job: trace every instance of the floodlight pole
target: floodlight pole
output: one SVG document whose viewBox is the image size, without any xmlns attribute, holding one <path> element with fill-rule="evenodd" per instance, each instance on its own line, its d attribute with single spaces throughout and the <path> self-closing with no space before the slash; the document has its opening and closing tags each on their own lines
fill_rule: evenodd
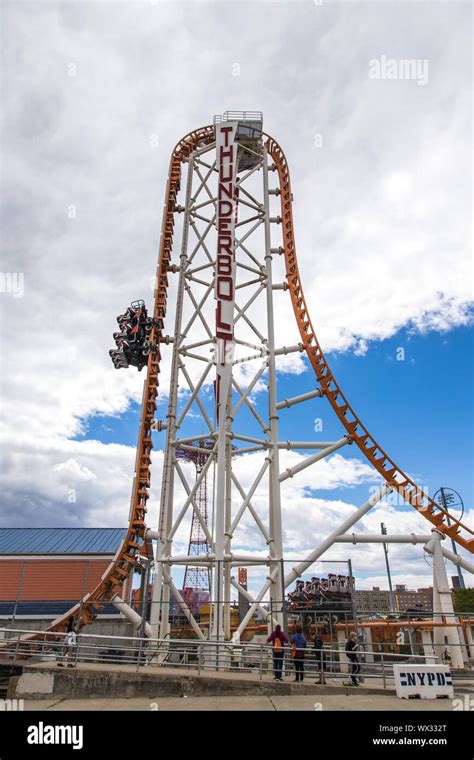
<svg viewBox="0 0 474 760">
<path fill-rule="evenodd" d="M 448 513 L 448 500 L 446 496 L 444 487 L 440 487 L 440 495 L 441 505 Z M 459 580 L 460 588 L 464 589 L 466 588 L 464 579 L 461 568 L 459 564 L 456 565 Z M 458 554 L 456 543 L 452 537 L 451 539 L 452 547 L 455 555 L 459 555 Z M 451 521 L 447 513 L 447 524 L 451 526 Z"/>
<path fill-rule="evenodd" d="M 390 596 L 391 610 L 394 614 L 396 611 L 395 598 L 393 590 L 390 568 L 389 563 L 388 552 L 388 548 L 386 543 L 384 541 L 383 546 L 384 550 L 387 573 L 389 586 Z M 381 531 L 382 535 L 387 535 L 387 530 L 385 525 L 382 521 L 381 526 Z"/>
</svg>

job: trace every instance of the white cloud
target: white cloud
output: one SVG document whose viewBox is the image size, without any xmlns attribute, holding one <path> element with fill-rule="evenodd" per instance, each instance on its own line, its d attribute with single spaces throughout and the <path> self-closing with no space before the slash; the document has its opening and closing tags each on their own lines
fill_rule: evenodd
<svg viewBox="0 0 474 760">
<path fill-rule="evenodd" d="M 3 70 L 4 158 L 3 269 L 24 272 L 25 294 L 20 300 L 1 293 L 4 439 L 3 522 L 9 525 L 13 514 L 19 524 L 124 525 L 127 521 L 134 453 L 128 446 L 69 440 L 92 414 L 120 415 L 132 400 L 140 401 L 144 374 L 114 371 L 108 356 L 116 316 L 136 296 L 151 302 L 168 157 L 177 138 L 228 107 L 262 108 L 265 128 L 277 137 L 286 152 L 291 166 L 300 269 L 313 321 L 325 351 L 350 351 L 363 356 L 372 341 L 387 338 L 403 326 L 416 331 L 445 330 L 468 322 L 472 298 L 470 247 L 470 116 L 465 92 L 470 85 L 470 37 L 463 9 L 402 5 L 374 15 L 371 5 L 318 7 L 306 4 L 272 6 L 272 34 L 260 34 L 269 19 L 266 4 L 253 4 L 251 17 L 236 4 L 200 7 L 183 4 L 119 4 L 85 3 L 36 4 L 34 16 L 26 3 L 5 6 Z M 285 528 L 289 551 L 306 550 L 355 506 L 312 496 L 313 491 L 369 483 L 372 476 L 366 464 L 336 455 L 284 487 Z M 408 34 L 412 47 L 430 59 L 430 83 L 422 89 L 412 82 L 380 82 L 367 79 L 368 61 L 389 46 L 403 47 Z M 278 344 L 290 346 L 299 341 L 288 293 L 275 292 Z M 385 511 L 387 525 L 407 529 L 422 519 L 414 512 Z M 377 548 L 356 549 L 362 568 L 384 571 Z M 300 354 L 278 358 L 279 369 L 296 377 L 305 370 Z M 152 507 L 155 512 L 159 491 L 161 453 L 157 452 Z M 241 459 L 242 479 L 247 482 L 257 457 Z M 282 466 L 300 461 L 302 455 L 282 452 Z M 245 522 L 241 540 L 256 543 L 250 527 Z M 166 394 L 168 370 L 165 365 L 159 390 Z M 275 281 L 283 280 L 282 261 L 275 265 Z M 185 522 L 177 538 L 186 545 L 188 526 Z M 378 531 L 373 518 L 374 510 L 362 525 Z M 239 378 L 244 388 L 251 375 L 241 368 Z M 315 148 L 314 133 L 323 134 L 322 149 Z M 255 500 L 259 510 L 265 508 L 265 493 Z M 170 275 L 170 305 L 177 286 Z M 240 76 L 232 76 L 234 62 L 240 63 Z M 70 488 L 76 491 L 77 502 L 68 501 Z M 408 554 L 392 549 L 401 563 Z M 253 392 L 264 390 L 265 376 Z M 343 558 L 347 546 L 333 550 Z"/>
<path fill-rule="evenodd" d="M 19 441 L 10 438 L 5 447 L 1 525 L 11 527 L 13 514 L 17 526 L 100 526 L 121 527 L 127 524 L 128 518 L 134 450 L 130 447 L 113 444 L 106 445 L 97 441 L 37 440 L 25 437 Z M 284 483 L 282 490 L 283 537 L 288 571 L 292 560 L 302 560 L 330 533 L 336 529 L 370 494 L 369 488 L 374 481 L 373 472 L 365 463 L 336 454 Z M 385 565 L 381 544 L 347 544 L 335 543 L 323 559 L 331 561 L 346 561 L 350 556 L 359 586 L 382 585 L 372 578 L 384 577 Z M 380 523 L 384 521 L 389 534 L 407 533 L 430 534 L 431 525 L 413 509 L 401 511 L 384 502 L 372 509 L 350 532 L 380 534 Z M 390 545 L 390 560 L 399 582 L 413 586 L 413 577 L 430 575 L 420 545 Z M 251 516 L 246 512 L 234 536 L 233 551 L 266 555 L 268 550 Z M 153 481 L 149 503 L 148 525 L 154 529 L 158 523 L 158 507 L 161 485 L 162 451 L 153 453 Z M 235 472 L 246 493 L 264 460 L 261 454 L 248 454 L 237 457 Z M 366 495 L 357 502 L 312 495 L 327 488 L 347 488 L 348 496 L 356 485 L 366 488 Z M 252 504 L 268 529 L 268 484 L 265 478 L 252 500 Z M 191 511 L 187 515 L 176 534 L 174 553 L 184 553 L 189 537 Z M 281 469 L 303 460 L 303 455 L 293 452 L 281 451 Z M 176 514 L 186 497 L 183 487 L 176 477 Z M 181 462 L 190 486 L 194 483 L 195 469 L 191 463 Z M 234 516 L 241 502 L 236 496 L 233 501 Z M 261 576 L 261 571 L 251 570 L 255 583 Z M 465 515 L 465 523 L 473 522 L 472 510 Z M 209 521 L 212 513 L 212 498 L 209 499 Z M 448 574 L 454 574 L 454 567 L 448 567 Z M 446 549 L 452 547 L 445 541 Z"/>
<path fill-rule="evenodd" d="M 266 13 L 264 5 L 255 7 L 251 22 L 232 5 L 188 16 L 178 4 L 145 7 L 116 4 L 112 17 L 101 4 L 82 5 L 79 11 L 68 3 L 36 7 L 33 36 L 29 11 L 21 4 L 4 9 L 8 34 L 4 57 L 5 185 L 7 189 L 3 238 L 7 266 L 25 273 L 25 299 L 3 300 L 9 327 L 3 346 L 4 373 L 17 381 L 5 389 L 15 422 L 68 435 L 77 430 L 81 415 L 123 412 L 129 398 L 140 399 L 141 376 L 113 370 L 107 354 L 116 315 L 134 297 L 142 295 L 150 301 L 168 151 L 181 133 L 210 120 L 214 112 L 249 98 L 264 110 L 265 126 L 287 150 L 292 173 L 300 267 L 308 301 L 323 349 L 365 351 L 369 341 L 387 337 L 404 325 L 418 330 L 445 329 L 467 322 L 470 299 L 469 128 L 468 102 L 458 95 L 467 87 L 469 44 L 459 17 L 452 21 L 449 34 L 426 36 L 424 9 L 399 8 L 394 16 L 388 9 L 360 26 L 362 7 L 328 9 L 276 6 L 272 18 L 274 34 L 262 42 L 258 22 Z M 421 89 L 411 82 L 370 81 L 367 75 L 368 62 L 385 42 L 399 45 L 407 29 L 432 63 L 429 86 Z M 275 293 L 279 342 L 290 346 L 299 340 L 287 294 Z M 279 91 L 273 91 L 283 37 L 294 40 Z M 240 45 L 229 54 L 220 35 L 231 18 Z M 301 358 L 294 355 L 278 361 L 288 371 L 302 371 Z M 437 8 L 429 28 L 446 28 L 445 10 Z M 312 121 L 325 134 L 322 149 L 313 148 Z M 213 81 L 213 88 L 203 100 L 195 83 Z M 231 76 L 234 60 L 241 61 L 240 77 Z M 157 151 L 150 146 L 150 134 L 160 137 Z M 69 205 L 76 205 L 77 219 L 68 219 Z M 166 55 L 172 35 L 172 56 Z M 291 84 L 297 74 L 300 90 Z M 358 35 L 351 34 L 356 19 Z M 171 276 L 171 303 L 175 283 Z M 194 34 L 200 42 L 197 55 Z"/>
<path fill-rule="evenodd" d="M 89 468 L 80 465 L 75 459 L 72 458 L 64 462 L 59 463 L 53 466 L 53 472 L 59 472 L 75 480 L 90 480 L 98 478 Z"/>
</svg>

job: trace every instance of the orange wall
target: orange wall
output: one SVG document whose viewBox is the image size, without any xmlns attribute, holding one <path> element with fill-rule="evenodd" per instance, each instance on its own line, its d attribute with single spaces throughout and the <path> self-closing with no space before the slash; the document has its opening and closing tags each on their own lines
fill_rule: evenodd
<svg viewBox="0 0 474 760">
<path fill-rule="evenodd" d="M 108 558 L 104 560 L 76 560 L 70 559 L 26 560 L 21 589 L 20 599 L 33 601 L 48 600 L 78 600 L 82 597 L 83 591 L 89 592 L 96 586 L 111 560 Z M 16 599 L 20 582 L 24 560 L 1 560 L 0 565 L 0 601 L 10 601 Z M 86 572 L 87 576 L 84 582 Z"/>
</svg>

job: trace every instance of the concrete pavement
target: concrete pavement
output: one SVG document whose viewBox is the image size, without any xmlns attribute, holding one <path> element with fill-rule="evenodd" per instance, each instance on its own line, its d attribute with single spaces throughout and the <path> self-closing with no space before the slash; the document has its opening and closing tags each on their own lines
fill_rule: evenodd
<svg viewBox="0 0 474 760">
<path fill-rule="evenodd" d="M 51 712 L 66 711 L 171 711 L 301 711 L 371 711 L 375 710 L 390 711 L 452 711 L 453 707 L 451 700 L 446 699 L 428 700 L 413 699 L 402 700 L 393 695 L 367 695 L 358 693 L 350 696 L 344 695 L 240 696 L 198 697 L 178 697 L 174 698 L 164 697 L 123 699 L 119 698 L 109 699 L 102 698 L 94 699 L 61 699 L 27 700 L 25 704 L 25 710 L 43 710 Z"/>
</svg>

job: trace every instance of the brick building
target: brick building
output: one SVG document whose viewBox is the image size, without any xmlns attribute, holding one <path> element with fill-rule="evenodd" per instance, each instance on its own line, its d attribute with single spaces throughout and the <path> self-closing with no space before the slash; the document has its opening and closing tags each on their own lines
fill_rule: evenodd
<svg viewBox="0 0 474 760">
<path fill-rule="evenodd" d="M 382 590 L 378 587 L 373 587 L 372 590 L 355 590 L 356 604 L 356 609 L 360 612 L 371 612 L 386 613 L 391 609 L 390 594 L 389 590 Z"/>
<path fill-rule="evenodd" d="M 65 612 L 82 598 L 84 594 L 93 589 L 112 560 L 126 533 L 124 528 L 0 528 L 0 624 L 20 620 L 50 620 Z M 112 605 L 107 605 L 102 614 L 117 616 L 117 612 Z"/>
<path fill-rule="evenodd" d="M 398 585 L 395 588 L 395 596 L 398 612 L 403 613 L 408 611 L 419 610 L 425 612 L 432 612 L 433 608 L 433 588 L 431 587 L 414 590 L 409 590 L 406 586 Z"/>
<path fill-rule="evenodd" d="M 409 610 L 411 611 L 432 612 L 433 606 L 433 587 L 410 590 L 404 585 L 396 585 L 394 591 L 396 613 L 405 613 Z M 359 612 L 374 613 L 389 613 L 391 609 L 390 591 L 386 590 L 382 590 L 378 587 L 373 587 L 372 590 L 356 590 L 356 607 Z"/>
</svg>

